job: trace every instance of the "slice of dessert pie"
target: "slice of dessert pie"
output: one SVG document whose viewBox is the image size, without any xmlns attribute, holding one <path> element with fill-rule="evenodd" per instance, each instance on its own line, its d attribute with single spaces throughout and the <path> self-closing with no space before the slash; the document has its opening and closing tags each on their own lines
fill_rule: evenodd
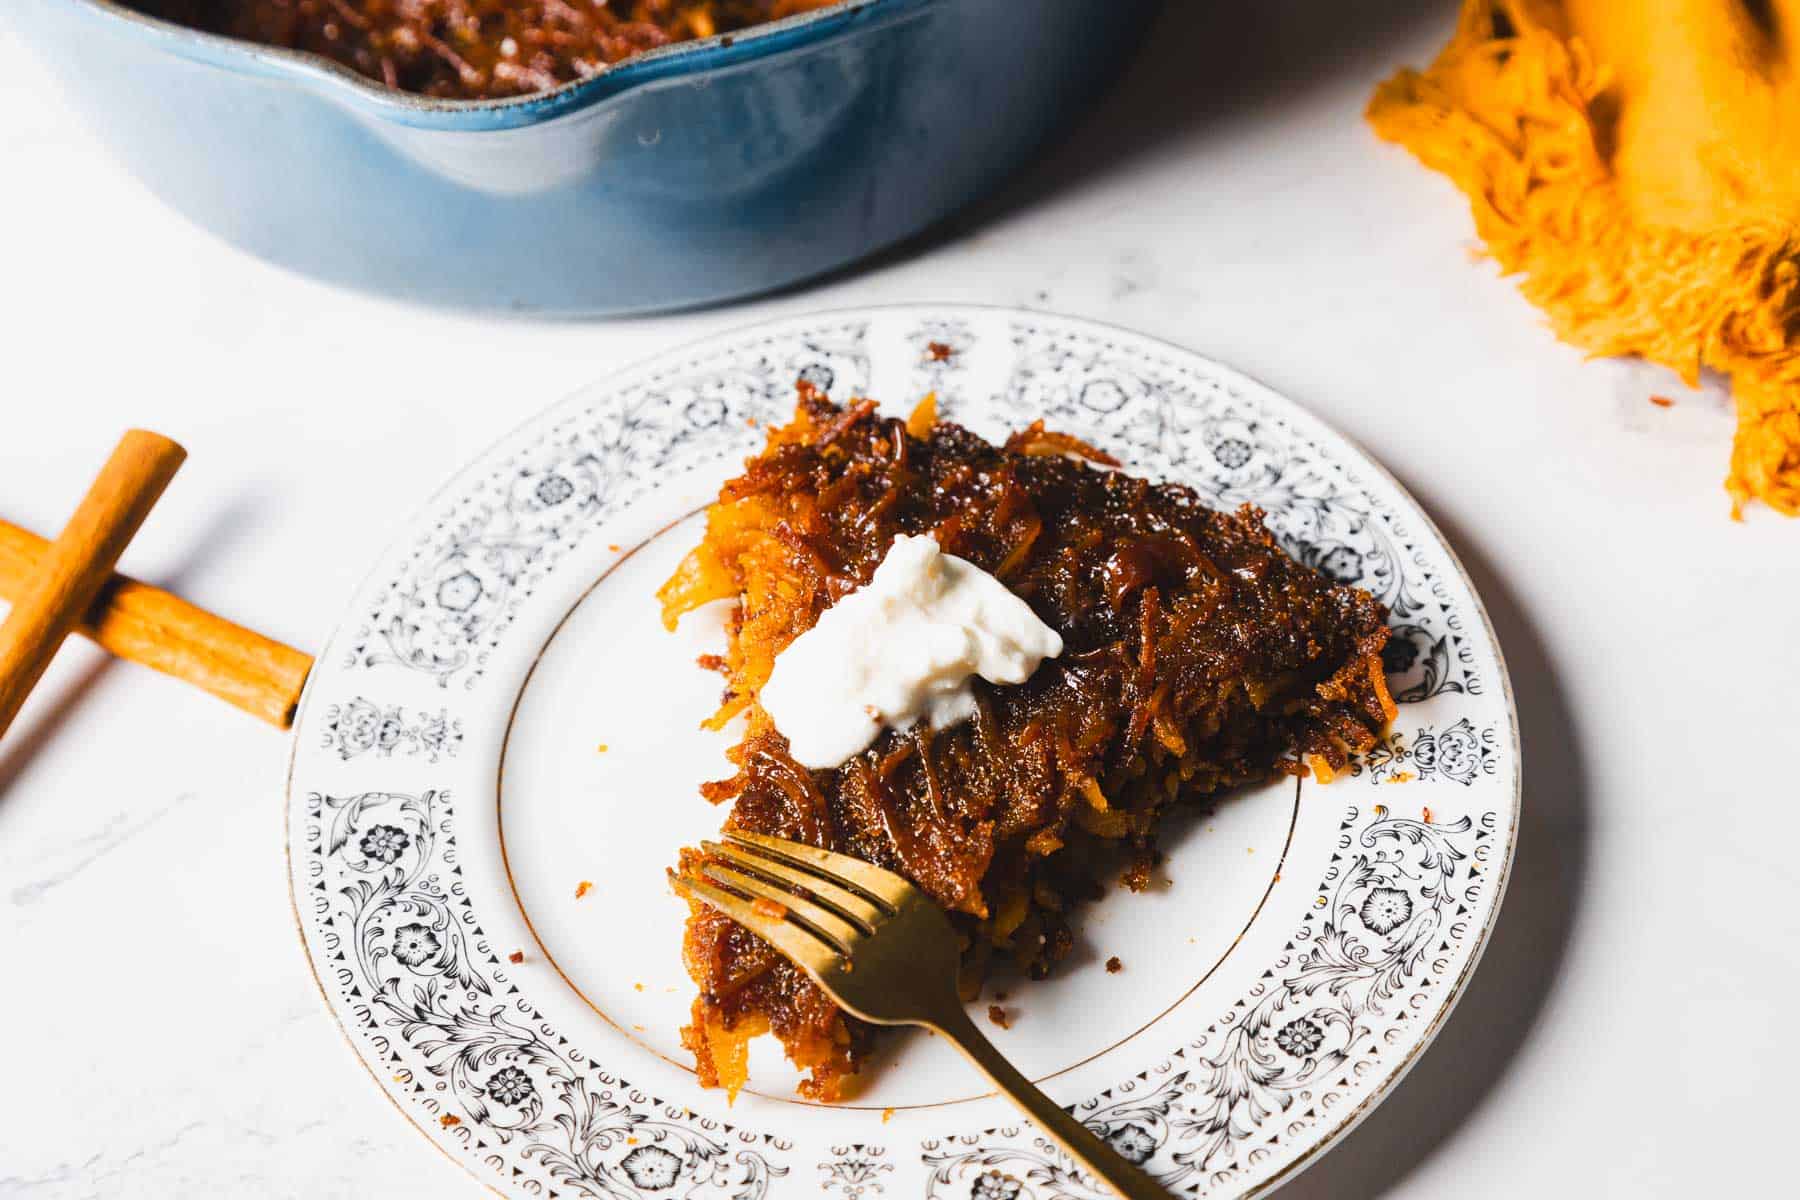
<svg viewBox="0 0 1800 1200">
<path fill-rule="evenodd" d="M 1394 712 L 1381 669 L 1387 613 L 1371 595 L 1302 567 L 1281 550 L 1255 510 L 1211 511 L 1188 488 L 1131 477 L 1103 453 L 1035 424 L 997 447 L 921 408 L 907 423 L 879 417 L 871 400 L 840 409 L 803 384 L 796 414 L 719 494 L 702 541 L 659 593 L 667 623 L 704 602 L 734 600 L 726 656 L 702 661 L 726 677 L 725 699 L 710 725 L 746 716 L 733 778 L 703 786 L 707 799 L 730 807 L 726 826 L 828 846 L 906 875 L 943 905 L 966 939 L 965 991 L 972 996 L 997 953 L 1039 978 L 1070 950 L 1072 911 L 1115 872 L 1135 891 L 1149 884 L 1159 818 L 1174 805 L 1199 803 L 1223 789 L 1283 774 L 1328 777 L 1374 740 Z M 966 720 L 889 722 L 871 705 L 871 742 L 836 766 L 804 767 L 759 698 L 781 654 L 841 599 L 868 586 L 892 549 L 933 536 L 946 564 L 964 559 L 1028 605 L 1060 646 L 1020 683 L 967 682 Z M 801 971 L 727 917 L 692 904 L 683 953 L 699 992 L 685 1036 L 703 1082 L 735 1090 L 745 1082 L 748 1039 L 772 1031 L 807 1078 L 801 1093 L 829 1101 L 858 1068 L 874 1030 L 839 1011 Z"/>
</svg>

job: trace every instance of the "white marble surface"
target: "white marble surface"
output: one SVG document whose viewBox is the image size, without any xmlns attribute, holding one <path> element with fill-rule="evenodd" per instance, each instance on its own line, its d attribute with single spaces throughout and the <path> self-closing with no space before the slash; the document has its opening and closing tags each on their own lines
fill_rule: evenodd
<svg viewBox="0 0 1800 1200">
<path fill-rule="evenodd" d="M 1760 511 L 1733 525 L 1720 484 L 1731 426 L 1725 403 L 1633 368 L 1581 362 L 1487 266 L 1470 263 L 1468 213 L 1449 187 L 1374 140 L 1359 121 L 1365 90 L 1387 66 L 1424 58 L 1449 26 L 1444 9 L 1290 3 L 1231 13 L 1181 4 L 1127 86 L 1068 146 L 975 220 L 867 269 L 768 301 L 653 321 L 544 324 L 444 316 L 332 290 L 246 259 L 179 221 L 118 170 L 67 112 L 25 49 L 0 32 L 0 514 L 46 531 L 57 527 L 123 426 L 142 423 L 180 438 L 193 458 L 125 561 L 128 568 L 304 647 L 321 641 L 349 588 L 413 507 L 448 473 L 533 409 L 630 359 L 738 323 L 808 309 L 880 301 L 947 299 L 1029 305 L 1119 322 L 1216 355 L 1307 404 L 1388 463 L 1445 528 L 1481 587 L 1509 658 L 1524 721 L 1527 791 L 1519 861 L 1497 936 L 1467 1000 L 1414 1074 L 1367 1124 L 1287 1192 L 1298 1197 L 1757 1194 L 1791 1122 L 1797 1061 L 1790 1006 L 1800 972 L 1794 843 L 1800 527 Z M 296 945 L 281 856 L 281 737 L 200 694 L 70 645 L 0 751 L 1 1197 L 479 1196 L 478 1186 L 425 1144 L 371 1088 L 324 1010 Z M 1651 390 L 1679 396 L 1673 410 L 1648 405 Z"/>
</svg>

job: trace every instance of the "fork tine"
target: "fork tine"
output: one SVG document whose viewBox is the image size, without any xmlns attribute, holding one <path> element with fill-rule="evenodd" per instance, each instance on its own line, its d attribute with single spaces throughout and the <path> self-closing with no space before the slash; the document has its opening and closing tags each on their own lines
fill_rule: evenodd
<svg viewBox="0 0 1800 1200">
<path fill-rule="evenodd" d="M 872 934 L 876 926 L 887 914 L 887 910 L 858 893 L 811 872 L 794 867 L 763 852 L 734 844 L 704 841 L 700 845 L 704 853 L 750 871 L 807 891 L 821 903 L 859 928 L 865 934 Z"/>
<path fill-rule="evenodd" d="M 865 934 L 825 907 L 795 893 L 724 865 L 708 862 L 700 867 L 705 877 L 732 890 L 779 905 L 788 917 L 804 926 L 849 958 Z"/>
<path fill-rule="evenodd" d="M 734 829 L 727 829 L 723 835 L 725 839 L 821 877 L 828 882 L 860 892 L 891 913 L 898 910 L 915 892 L 913 886 L 901 876 L 851 857 L 799 843 Z"/>
<path fill-rule="evenodd" d="M 671 870 L 667 874 L 673 887 L 684 896 L 697 900 L 721 912 L 759 936 L 816 977 L 842 969 L 844 959 L 838 951 L 801 926 L 785 920 L 768 917 L 758 912 L 750 901 L 727 891 L 705 880 Z"/>
</svg>

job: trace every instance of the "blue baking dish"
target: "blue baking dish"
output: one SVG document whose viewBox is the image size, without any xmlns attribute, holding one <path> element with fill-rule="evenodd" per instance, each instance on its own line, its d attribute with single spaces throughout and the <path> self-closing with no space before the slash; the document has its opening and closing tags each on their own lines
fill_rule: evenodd
<svg viewBox="0 0 1800 1200">
<path fill-rule="evenodd" d="M 568 314 L 625 314 L 719 302 L 776 288 L 837 268 L 917 232 L 989 191 L 1084 111 L 1136 44 L 1160 0 L 857 0 L 724 37 L 667 47 L 542 96 L 500 101 L 440 101 L 392 92 L 319 58 L 202 33 L 145 17 L 105 0 L 9 0 L 0 10 L 59 74 L 69 101 L 149 189 L 200 225 L 265 259 L 335 282 L 437 305 Z"/>
</svg>

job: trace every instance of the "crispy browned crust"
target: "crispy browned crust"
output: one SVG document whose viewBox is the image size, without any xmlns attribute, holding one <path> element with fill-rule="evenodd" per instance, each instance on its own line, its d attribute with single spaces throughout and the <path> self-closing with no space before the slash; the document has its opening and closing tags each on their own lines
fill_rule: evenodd
<svg viewBox="0 0 1800 1200">
<path fill-rule="evenodd" d="M 1071 948 L 1070 908 L 1099 894 L 1098 879 L 1123 856 L 1126 886 L 1146 887 L 1155 858 L 1154 829 L 1167 808 L 1278 773 L 1330 775 L 1374 740 L 1393 712 L 1380 667 L 1387 613 L 1366 591 L 1333 582 L 1286 556 L 1253 509 L 1216 513 L 1185 489 L 1075 462 L 1098 452 L 1035 425 L 996 448 L 955 425 L 881 420 L 867 401 L 842 411 L 804 387 L 796 415 L 721 493 L 704 540 L 660 593 L 668 619 L 711 599 L 735 599 L 719 723 L 743 711 L 748 731 L 731 753 L 738 773 L 703 790 L 710 800 L 731 805 L 728 825 L 834 848 L 907 875 L 947 908 L 967 941 L 968 974 L 975 986 L 997 952 L 1039 977 Z M 870 749 L 833 771 L 806 771 L 755 701 L 776 655 L 836 599 L 867 580 L 898 533 L 926 533 L 1000 578 L 1065 638 L 1065 652 L 1015 688 L 976 683 L 977 718 L 951 729 L 885 733 Z M 706 1084 L 742 1085 L 744 1041 L 771 1030 L 810 1077 L 802 1092 L 829 1100 L 856 1069 L 872 1031 L 840 1013 L 801 972 L 731 921 L 694 906 L 683 948 L 700 993 L 685 1038 Z"/>
</svg>

